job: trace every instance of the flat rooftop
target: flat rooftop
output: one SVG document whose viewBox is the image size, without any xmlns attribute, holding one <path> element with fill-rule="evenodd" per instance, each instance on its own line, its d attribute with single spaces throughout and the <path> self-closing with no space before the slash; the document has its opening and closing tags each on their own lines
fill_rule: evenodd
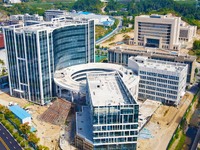
<svg viewBox="0 0 200 150">
<path fill-rule="evenodd" d="M 93 133 L 92 128 L 93 130 L 90 112 L 90 110 L 89 106 L 83 106 L 82 108 L 82 112 L 77 112 L 76 115 L 76 134 L 81 137 L 84 138 L 86 138 L 84 139 L 89 141 L 87 142 L 93 143 Z"/>
<path fill-rule="evenodd" d="M 12 29 L 15 28 L 17 32 L 22 32 L 23 30 L 26 31 L 31 31 L 44 30 L 44 29 L 52 31 L 57 28 L 68 26 L 75 25 L 83 24 L 87 24 L 87 21 L 90 19 L 83 19 L 77 18 L 79 19 L 74 20 L 71 18 L 63 17 L 59 17 L 61 18 L 54 18 L 53 21 L 49 21 L 41 22 L 42 23 L 26 26 L 24 26 L 24 24 L 11 25 L 9 26 L 4 27 L 4 28 L 8 28 Z"/>
<path fill-rule="evenodd" d="M 141 15 L 136 17 L 149 18 L 153 18 L 162 19 L 160 18 L 165 19 L 174 19 L 179 18 L 181 17 L 177 17 L 170 14 L 164 15 L 154 14 L 150 14 L 152 15 Z"/>
<path fill-rule="evenodd" d="M 114 52 L 125 53 L 137 55 L 148 55 L 160 57 L 163 57 L 171 59 L 180 59 L 178 58 L 188 61 L 192 61 L 196 60 L 196 56 L 191 56 L 187 54 L 187 52 L 182 49 L 179 52 L 177 51 L 166 50 L 157 48 L 153 48 L 141 46 L 131 45 L 120 45 L 122 46 L 117 46 L 110 49 L 107 51 Z"/>
<path fill-rule="evenodd" d="M 130 88 L 138 82 L 139 78 L 138 76 L 132 74 L 126 73 L 128 72 L 132 72 L 132 70 L 120 65 L 108 63 L 87 63 L 89 64 L 84 64 L 76 65 L 61 69 L 62 70 L 56 70 L 54 77 L 55 84 L 63 88 L 64 89 L 68 89 L 68 90 L 77 92 L 86 93 L 86 78 L 87 73 L 100 73 L 113 72 L 118 71 L 121 76 L 123 80 L 126 84 L 128 88 Z"/>
<path fill-rule="evenodd" d="M 24 110 L 24 109 L 17 105 L 13 105 L 15 106 L 11 106 L 9 107 L 10 111 L 13 111 L 11 112 L 15 114 L 13 115 L 15 115 L 22 120 L 26 118 L 31 117 L 31 115 Z"/>
<path fill-rule="evenodd" d="M 174 72 L 183 72 L 181 71 L 185 69 L 186 66 L 187 68 L 187 64 L 173 62 L 165 61 L 150 59 L 147 58 L 149 57 L 141 56 L 137 56 L 135 57 L 131 57 L 128 59 L 136 61 L 139 66 L 155 69 L 164 70 Z"/>
<path fill-rule="evenodd" d="M 111 105 L 130 104 L 136 104 L 136 102 L 130 93 L 126 92 L 123 81 L 122 80 L 120 76 L 117 72 L 113 72 L 115 73 L 111 73 L 93 74 L 87 74 L 88 88 L 89 88 L 92 104 L 94 106 L 107 106 Z"/>
</svg>

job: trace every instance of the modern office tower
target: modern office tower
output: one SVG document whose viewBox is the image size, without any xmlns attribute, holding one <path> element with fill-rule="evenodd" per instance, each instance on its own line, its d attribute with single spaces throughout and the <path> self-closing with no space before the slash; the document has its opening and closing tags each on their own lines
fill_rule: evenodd
<svg viewBox="0 0 200 150">
<path fill-rule="evenodd" d="M 195 78 L 194 79 L 196 64 L 196 56 L 184 55 L 179 55 L 178 53 L 162 51 L 163 50 L 156 50 L 148 48 L 144 48 L 140 46 L 134 46 L 130 48 L 124 47 L 115 47 L 111 49 L 108 50 L 108 62 L 111 63 L 119 64 L 127 66 L 128 64 L 128 58 L 132 56 L 136 57 L 136 56 L 140 55 L 141 56 L 146 56 L 149 58 L 157 60 L 160 60 L 172 62 L 176 62 L 183 63 L 188 65 L 187 79 L 187 83 L 193 83 Z"/>
<path fill-rule="evenodd" d="M 94 58 L 95 40 L 95 34 L 94 30 L 95 30 L 94 22 L 93 20 L 89 21 L 85 21 L 85 23 L 80 23 L 85 20 L 82 20 L 82 21 L 70 26 L 68 26 L 65 28 L 59 28 L 53 32 L 53 40 L 54 58 L 54 62 L 55 70 L 58 70 L 70 66 L 79 64 L 83 64 L 87 63 L 94 62 Z"/>
<path fill-rule="evenodd" d="M 139 106 L 134 98 L 132 94 L 126 86 L 121 77 L 117 72 L 113 72 L 109 73 L 95 73 L 87 74 L 87 85 L 88 89 L 87 98 L 88 106 L 82 108 L 82 112 L 76 112 L 76 133 L 75 144 L 79 149 L 90 150 L 135 150 L 137 147 L 138 125 L 138 120 Z M 133 75 L 133 79 L 134 77 L 137 81 L 138 76 Z M 132 84 L 138 85 L 138 81 Z"/>
<path fill-rule="evenodd" d="M 9 77 L 10 95 L 26 99 L 32 102 L 37 103 L 43 105 L 47 102 L 52 99 L 53 78 L 53 74 L 56 70 L 67 66 L 91 62 L 94 62 L 94 21 L 90 20 L 83 20 L 79 22 L 65 19 L 66 18 L 55 19 L 53 22 L 47 22 L 35 25 L 28 26 L 18 25 L 9 26 L 3 28 L 5 40 L 5 46 L 7 51 L 9 71 Z"/>
<path fill-rule="evenodd" d="M 154 14 L 150 15 L 143 15 L 135 17 L 134 36 L 134 43 L 137 45 L 141 46 L 154 47 L 172 50 L 179 50 L 180 48 L 179 38 L 180 26 L 181 18 L 179 17 L 175 17 L 168 15 L 161 15 Z"/>
<path fill-rule="evenodd" d="M 59 10 L 61 9 L 56 10 L 53 9 L 45 11 L 45 21 L 50 21 L 54 18 L 57 18 L 65 16 L 66 12 L 65 10 Z"/>
<path fill-rule="evenodd" d="M 180 63 L 171 62 L 163 61 L 158 60 L 148 59 L 148 57 L 142 56 L 138 56 L 136 57 L 130 57 L 128 61 L 128 67 L 132 69 L 136 74 L 140 76 L 139 89 L 138 98 L 143 100 L 147 99 L 159 101 L 166 104 L 178 105 L 181 99 L 181 98 L 185 93 L 186 83 L 187 71 L 188 65 Z"/>
</svg>

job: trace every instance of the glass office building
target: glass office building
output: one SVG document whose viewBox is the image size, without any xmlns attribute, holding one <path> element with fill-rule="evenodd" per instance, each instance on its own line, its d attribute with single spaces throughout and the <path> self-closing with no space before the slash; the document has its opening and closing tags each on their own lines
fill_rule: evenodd
<svg viewBox="0 0 200 150">
<path fill-rule="evenodd" d="M 47 102 L 52 99 L 53 95 L 52 91 L 53 87 L 53 74 L 55 70 L 67 66 L 84 63 L 90 62 L 94 62 L 94 21 L 88 20 L 78 22 L 70 20 L 66 20 L 62 18 L 55 21 L 38 24 L 29 26 L 17 25 L 5 27 L 3 28 L 5 39 L 9 69 L 9 77 L 10 95 L 18 97 L 23 98 L 35 103 L 43 105 Z M 70 31 L 70 35 L 69 32 L 63 31 Z M 59 55 L 60 53 L 62 57 Z"/>
<path fill-rule="evenodd" d="M 82 24 L 78 26 L 74 25 L 75 26 L 68 26 L 64 28 L 60 28 L 53 31 L 53 35 L 54 39 L 53 41 L 54 53 L 54 59 L 55 69 L 58 70 L 71 66 L 78 64 L 82 64 L 87 63 L 94 62 L 94 42 L 95 44 L 94 37 L 94 21 L 89 21 L 88 24 Z"/>
<path fill-rule="evenodd" d="M 88 91 L 87 96 L 88 107 L 83 107 L 82 112 L 78 112 L 76 116 L 77 125 L 76 136 L 76 146 L 81 149 L 87 146 L 88 149 L 101 150 L 135 150 L 137 147 L 138 125 L 138 120 L 139 106 L 136 101 L 133 97 L 134 97 L 125 84 L 118 73 L 113 73 L 87 74 L 87 87 Z M 83 125 L 87 124 L 88 128 L 84 129 Z M 81 144 L 82 142 L 85 138 L 85 144 Z M 136 78 L 138 76 L 133 76 Z"/>
</svg>

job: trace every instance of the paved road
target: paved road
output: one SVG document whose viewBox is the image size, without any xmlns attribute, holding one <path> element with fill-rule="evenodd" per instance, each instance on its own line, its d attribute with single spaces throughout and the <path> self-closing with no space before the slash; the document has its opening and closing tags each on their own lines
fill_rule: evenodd
<svg viewBox="0 0 200 150">
<path fill-rule="evenodd" d="M 0 122 L 0 136 L 4 141 L 10 150 L 22 150 L 22 149 L 12 136 L 10 134 L 2 124 Z"/>
<path fill-rule="evenodd" d="M 198 143 L 200 139 L 200 126 L 196 135 L 192 145 L 191 150 L 196 150 L 198 145 Z"/>
<path fill-rule="evenodd" d="M 6 150 L 6 149 L 2 143 L 0 141 L 0 146 L 1 150 Z"/>
<path fill-rule="evenodd" d="M 117 18 L 119 19 L 119 23 L 115 29 L 111 32 L 102 38 L 98 40 L 97 40 L 95 44 L 98 45 L 109 39 L 111 37 L 117 33 L 119 33 L 117 32 L 121 29 L 122 23 L 122 19 Z"/>
</svg>

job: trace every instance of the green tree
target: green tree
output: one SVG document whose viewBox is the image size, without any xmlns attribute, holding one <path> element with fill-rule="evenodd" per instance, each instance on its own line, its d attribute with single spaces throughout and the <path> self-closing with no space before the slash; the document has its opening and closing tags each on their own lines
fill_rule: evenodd
<svg viewBox="0 0 200 150">
<path fill-rule="evenodd" d="M 30 131 L 31 127 L 27 124 L 29 123 L 23 123 L 25 124 L 21 124 L 19 128 L 23 134 L 27 134 L 31 132 Z"/>
<path fill-rule="evenodd" d="M 199 71 L 197 67 L 195 70 L 195 74 L 198 74 L 198 70 Z"/>
<path fill-rule="evenodd" d="M 20 143 L 21 147 L 25 148 L 23 147 L 25 147 L 29 144 L 28 143 L 27 141 L 23 141 Z"/>
<path fill-rule="evenodd" d="M 38 150 L 49 150 L 49 148 L 45 146 L 41 145 L 39 145 L 37 149 Z"/>
<path fill-rule="evenodd" d="M 1 105 L 0 106 L 0 113 L 3 113 L 4 115 L 4 113 L 7 108 L 5 106 Z"/>
<path fill-rule="evenodd" d="M 4 61 L 0 59 L 0 64 L 5 65 Z"/>
<path fill-rule="evenodd" d="M 193 49 L 195 50 L 200 49 L 200 40 L 195 40 L 193 44 Z"/>
<path fill-rule="evenodd" d="M 32 143 L 37 144 L 38 143 L 40 139 L 36 137 L 38 136 L 34 135 L 36 134 L 30 133 L 28 137 L 28 141 L 30 142 L 34 142 Z"/>
<path fill-rule="evenodd" d="M 101 8 L 103 7 L 103 3 L 99 0 L 78 0 L 74 3 L 73 8 L 73 9 L 81 11 L 87 11 L 97 13 L 101 12 Z"/>
</svg>

